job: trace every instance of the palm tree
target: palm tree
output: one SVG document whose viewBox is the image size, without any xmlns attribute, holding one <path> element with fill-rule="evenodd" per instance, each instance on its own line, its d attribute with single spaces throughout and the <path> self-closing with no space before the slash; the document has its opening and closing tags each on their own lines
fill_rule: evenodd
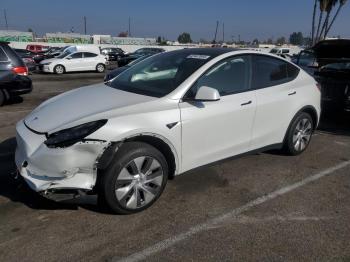
<svg viewBox="0 0 350 262">
<path fill-rule="evenodd" d="M 315 41 L 315 43 L 318 41 L 319 37 L 320 30 L 321 28 L 321 24 L 323 19 L 323 15 L 326 10 L 327 6 L 329 0 L 319 0 L 320 12 L 318 25 L 317 30 Z"/>
<path fill-rule="evenodd" d="M 325 10 L 327 15 L 326 16 L 324 23 L 322 27 L 322 29 L 318 37 L 320 39 L 321 39 L 323 34 L 324 34 L 324 37 L 322 38 L 326 38 L 326 30 L 328 27 L 329 20 L 331 12 L 333 8 L 337 3 L 340 0 L 328 0 L 328 2 L 326 4 L 326 10 Z"/>
<path fill-rule="evenodd" d="M 313 16 L 312 23 L 312 36 L 311 43 L 315 42 L 314 41 L 315 33 L 315 27 L 316 13 L 318 0 L 314 0 Z"/>
<path fill-rule="evenodd" d="M 335 21 L 344 5 L 346 4 L 347 0 L 340 0 L 339 3 L 338 8 L 330 24 L 326 30 L 325 33 L 325 37 L 327 36 Z"/>
</svg>

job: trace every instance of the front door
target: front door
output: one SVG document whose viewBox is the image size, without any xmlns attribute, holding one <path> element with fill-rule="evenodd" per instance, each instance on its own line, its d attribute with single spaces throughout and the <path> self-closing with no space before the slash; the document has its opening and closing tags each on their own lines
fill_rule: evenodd
<svg viewBox="0 0 350 262">
<path fill-rule="evenodd" d="M 250 91 L 251 73 L 251 60 L 250 56 L 234 56 L 221 61 L 208 70 L 205 74 L 200 77 L 192 88 L 186 94 L 183 102 L 180 103 L 182 129 L 182 172 L 186 171 L 196 167 L 200 166 L 235 155 L 249 151 L 251 138 L 252 128 L 255 113 L 256 105 L 255 91 Z M 201 86 L 206 86 L 214 88 L 219 91 L 221 98 L 219 101 L 208 102 L 190 101 L 194 97 L 196 92 Z"/>
</svg>

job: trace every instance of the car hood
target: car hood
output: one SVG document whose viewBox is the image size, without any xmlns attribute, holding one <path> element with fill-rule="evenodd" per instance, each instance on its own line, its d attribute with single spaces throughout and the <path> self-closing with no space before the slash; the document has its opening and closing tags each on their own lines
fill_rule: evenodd
<svg viewBox="0 0 350 262">
<path fill-rule="evenodd" d="M 112 110 L 117 110 L 121 108 L 151 101 L 157 98 L 140 95 L 119 90 L 107 86 L 103 84 L 94 85 L 80 88 L 62 94 L 52 98 L 43 103 L 27 116 L 24 121 L 27 126 L 36 132 L 47 133 L 74 122 L 78 122 L 80 120 L 92 121 L 100 119 L 94 119 L 94 115 L 101 117 L 101 113 L 108 112 Z"/>
</svg>

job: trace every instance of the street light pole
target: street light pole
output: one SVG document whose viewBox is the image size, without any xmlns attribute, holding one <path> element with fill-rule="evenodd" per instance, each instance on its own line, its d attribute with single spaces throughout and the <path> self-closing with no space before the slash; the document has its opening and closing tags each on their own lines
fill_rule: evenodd
<svg viewBox="0 0 350 262">
<path fill-rule="evenodd" d="M 4 9 L 4 16 L 5 20 L 6 30 L 8 30 L 8 25 L 7 16 L 6 9 Z"/>
<path fill-rule="evenodd" d="M 84 33 L 86 36 L 87 32 L 87 28 L 86 21 L 86 16 L 83 17 L 84 21 Z"/>
</svg>

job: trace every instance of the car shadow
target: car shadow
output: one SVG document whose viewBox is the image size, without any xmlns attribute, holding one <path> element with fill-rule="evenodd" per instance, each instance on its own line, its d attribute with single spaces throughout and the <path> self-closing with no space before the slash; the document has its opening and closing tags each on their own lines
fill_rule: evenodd
<svg viewBox="0 0 350 262">
<path fill-rule="evenodd" d="M 13 137 L 0 142 L 0 196 L 4 197 L 13 202 L 21 203 L 32 209 L 49 210 L 57 210 L 61 209 L 70 210 L 76 210 L 80 207 L 96 212 L 105 212 L 96 205 L 96 196 L 88 196 L 63 202 L 57 202 L 47 199 L 30 189 L 24 180 L 19 175 L 16 179 L 16 173 L 17 169 L 15 163 L 15 159 L 16 139 Z"/>
</svg>

